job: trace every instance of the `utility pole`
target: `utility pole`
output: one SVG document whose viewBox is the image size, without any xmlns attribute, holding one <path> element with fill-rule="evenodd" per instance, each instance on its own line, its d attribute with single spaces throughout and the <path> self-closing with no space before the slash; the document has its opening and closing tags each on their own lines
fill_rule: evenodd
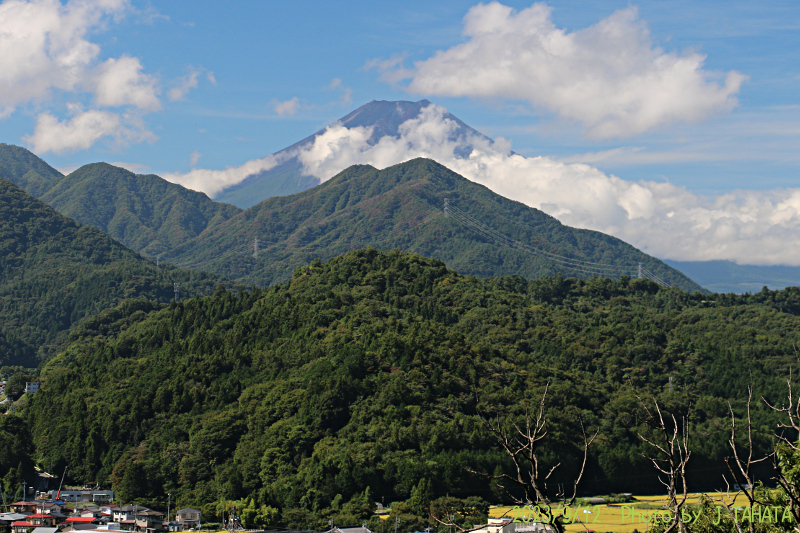
<svg viewBox="0 0 800 533">
<path fill-rule="evenodd" d="M 169 529 L 170 517 L 170 513 L 171 497 L 171 493 L 168 493 L 168 510 L 167 517 L 168 527 Z"/>
<path fill-rule="evenodd" d="M 671 394 L 673 391 L 673 377 L 671 376 L 669 376 L 669 390 Z"/>
<path fill-rule="evenodd" d="M 397 531 L 400 521 L 401 523 L 401 519 L 398 515 L 395 520 L 395 527 L 394 529 L 395 533 L 397 533 Z"/>
<path fill-rule="evenodd" d="M 180 284 L 176 282 L 175 281 L 174 286 L 175 301 L 176 303 L 179 299 L 179 294 Z"/>
<path fill-rule="evenodd" d="M 258 237 L 255 237 L 254 239 L 253 246 L 254 254 L 253 252 L 253 256 L 256 260 L 257 259 L 258 251 Z"/>
<path fill-rule="evenodd" d="M 449 203 L 448 198 L 444 198 L 444 214 L 445 218 L 448 218 L 449 216 Z"/>
</svg>

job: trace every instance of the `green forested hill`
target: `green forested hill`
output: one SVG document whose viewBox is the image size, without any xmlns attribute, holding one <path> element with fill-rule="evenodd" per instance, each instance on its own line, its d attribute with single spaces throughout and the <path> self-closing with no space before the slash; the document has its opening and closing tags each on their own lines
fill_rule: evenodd
<svg viewBox="0 0 800 533">
<path fill-rule="evenodd" d="M 430 495 L 501 497 L 485 480 L 467 473 L 465 467 L 498 472 L 511 467 L 475 414 L 515 420 L 537 400 L 549 380 L 550 425 L 542 456 L 547 464 L 563 463 L 553 483 L 569 481 L 579 457 L 578 415 L 601 432 L 592 454 L 583 489 L 592 492 L 641 492 L 661 490 L 636 434 L 645 424 L 634 394 L 655 394 L 667 411 L 680 413 L 692 406 L 690 490 L 717 489 L 728 453 L 728 400 L 741 412 L 748 383 L 754 386 L 754 397 L 785 398 L 785 378 L 796 361 L 792 348 L 800 339 L 800 289 L 741 296 L 688 294 L 677 289 L 662 289 L 648 280 L 486 278 L 459 275 L 438 261 L 412 254 L 366 249 L 297 269 L 290 282 L 251 292 L 225 292 L 164 307 L 135 301 L 83 323 L 64 350 L 42 368 L 43 387 L 23 413 L 33 435 L 37 462 L 52 472 L 69 465 L 73 481 L 111 481 L 123 501 L 163 502 L 171 492 L 173 505 L 201 507 L 205 521 L 219 519 L 219 501 L 248 497 L 272 525 L 320 528 L 332 515 L 339 522 L 370 517 L 353 511 L 359 502 L 405 500 L 415 487 L 430 486 Z M 757 443 L 764 450 L 776 421 L 760 402 L 753 407 Z"/>
<path fill-rule="evenodd" d="M 212 201 L 203 193 L 190 190 L 154 175 L 137 175 L 124 169 L 104 163 L 96 163 L 83 166 L 62 179 L 40 199 L 61 213 L 82 223 L 94 226 L 134 250 L 148 257 L 153 258 L 197 236 L 203 231 L 241 212 L 240 208 L 227 204 Z"/>
<path fill-rule="evenodd" d="M 0 178 L 9 180 L 35 197 L 40 197 L 56 184 L 63 176 L 60 172 L 50 166 L 37 156 L 22 147 L 0 143 Z"/>
<path fill-rule="evenodd" d="M 312 189 L 289 196 L 271 198 L 203 232 L 198 238 L 174 250 L 168 257 L 178 265 L 212 271 L 247 284 L 268 285 L 288 278 L 293 269 L 318 257 L 324 259 L 364 246 L 386 249 L 403 249 L 441 260 L 461 273 L 482 276 L 515 274 L 530 278 L 561 272 L 569 276 L 590 277 L 589 267 L 566 263 L 553 255 L 635 271 L 638 263 L 661 278 L 688 291 L 702 289 L 678 271 L 618 239 L 598 232 L 568 227 L 540 211 L 500 196 L 428 159 L 417 159 L 382 170 L 363 165 L 351 167 L 330 180 Z M 452 207 L 449 218 L 443 212 L 445 198 Z M 533 253 L 520 247 L 519 242 L 543 252 Z M 256 237 L 260 240 L 257 258 L 252 247 Z M 611 268 L 610 277 L 618 277 L 620 271 Z"/>
<path fill-rule="evenodd" d="M 483 276 L 516 274 L 531 278 L 560 272 L 567 276 L 590 277 L 598 273 L 612 277 L 635 272 L 639 264 L 666 282 L 690 291 L 703 290 L 683 274 L 618 239 L 598 232 L 570 228 L 540 211 L 502 197 L 430 160 L 418 159 L 379 171 L 369 166 L 354 166 L 318 187 L 290 196 L 274 197 L 245 211 L 234 206 L 211 201 L 205 194 L 183 188 L 154 175 L 140 175 L 103 163 L 87 164 L 64 178 L 52 168 L 50 177 L 25 179 L 19 175 L 39 176 L 50 166 L 23 148 L 5 145 L 0 146 L 0 160 L 16 161 L 15 182 L 62 213 L 84 224 L 95 226 L 132 249 L 154 259 L 158 256 L 186 268 L 199 268 L 248 284 L 266 285 L 287 279 L 293 269 L 316 258 L 326 259 L 363 246 L 412 251 L 441 260 L 462 273 Z M 443 208 L 446 197 L 451 204 L 451 217 L 444 217 Z M 253 252 L 258 238 L 258 254 Z"/>
<path fill-rule="evenodd" d="M 83 226 L 60 214 L 8 181 L 0 179 L 0 317 L 2 324 L 0 335 L 0 364 L 16 364 L 32 366 L 53 353 L 65 339 L 70 328 L 85 318 L 107 308 L 115 306 L 125 299 L 145 297 L 163 302 L 169 301 L 173 295 L 173 282 L 181 283 L 181 294 L 188 296 L 210 293 L 223 278 L 211 274 L 186 272 L 173 267 L 159 269 L 152 263 L 90 226 Z"/>
</svg>

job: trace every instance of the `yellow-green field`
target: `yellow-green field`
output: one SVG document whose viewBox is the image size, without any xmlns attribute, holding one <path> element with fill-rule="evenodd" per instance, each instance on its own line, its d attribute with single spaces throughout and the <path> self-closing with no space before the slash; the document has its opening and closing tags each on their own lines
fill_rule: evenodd
<svg viewBox="0 0 800 533">
<path fill-rule="evenodd" d="M 646 531 L 650 524 L 649 515 L 665 510 L 666 496 L 636 496 L 633 501 L 622 504 L 603 504 L 579 506 L 572 506 L 566 513 L 558 506 L 553 506 L 556 514 L 564 514 L 571 518 L 577 516 L 580 522 L 567 524 L 566 531 L 575 533 L 588 531 L 619 533 L 631 533 L 635 530 L 642 532 Z M 529 511 L 527 515 L 523 511 L 513 507 L 491 506 L 489 516 L 493 518 L 502 517 L 518 518 L 524 521 L 533 519 Z M 687 500 L 687 504 L 691 505 L 699 503 L 702 493 L 690 494 Z M 714 500 L 719 500 L 719 493 L 705 493 Z M 744 506 L 744 495 L 739 495 L 739 505 Z"/>
</svg>

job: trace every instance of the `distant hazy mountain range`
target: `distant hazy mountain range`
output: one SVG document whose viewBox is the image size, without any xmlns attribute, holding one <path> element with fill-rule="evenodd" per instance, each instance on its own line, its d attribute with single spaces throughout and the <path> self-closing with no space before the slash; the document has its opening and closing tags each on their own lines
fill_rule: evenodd
<svg viewBox="0 0 800 533">
<path fill-rule="evenodd" d="M 730 261 L 703 261 L 697 262 L 665 260 L 665 263 L 683 272 L 705 288 L 713 292 L 726 293 L 730 292 L 742 294 L 748 292 L 754 293 L 761 290 L 765 286 L 773 290 L 777 290 L 792 286 L 800 286 L 800 267 L 784 266 L 769 266 L 739 265 Z"/>
</svg>

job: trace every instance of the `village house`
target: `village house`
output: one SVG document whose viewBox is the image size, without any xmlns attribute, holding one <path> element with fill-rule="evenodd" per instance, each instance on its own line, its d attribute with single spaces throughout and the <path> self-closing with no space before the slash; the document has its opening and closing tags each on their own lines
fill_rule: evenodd
<svg viewBox="0 0 800 533">
<path fill-rule="evenodd" d="M 11 528 L 14 533 L 26 533 L 30 529 L 35 528 L 38 526 L 26 520 L 19 520 L 21 521 L 16 521 L 11 524 Z"/>
<path fill-rule="evenodd" d="M 56 522 L 56 518 L 54 515 L 45 513 L 34 513 L 26 517 L 26 520 L 38 526 L 49 527 L 53 527 Z"/>
<path fill-rule="evenodd" d="M 182 525 L 184 531 L 192 528 L 196 528 L 199 526 L 201 518 L 201 513 L 199 510 L 191 508 L 185 508 L 176 512 L 176 521 Z"/>
</svg>

